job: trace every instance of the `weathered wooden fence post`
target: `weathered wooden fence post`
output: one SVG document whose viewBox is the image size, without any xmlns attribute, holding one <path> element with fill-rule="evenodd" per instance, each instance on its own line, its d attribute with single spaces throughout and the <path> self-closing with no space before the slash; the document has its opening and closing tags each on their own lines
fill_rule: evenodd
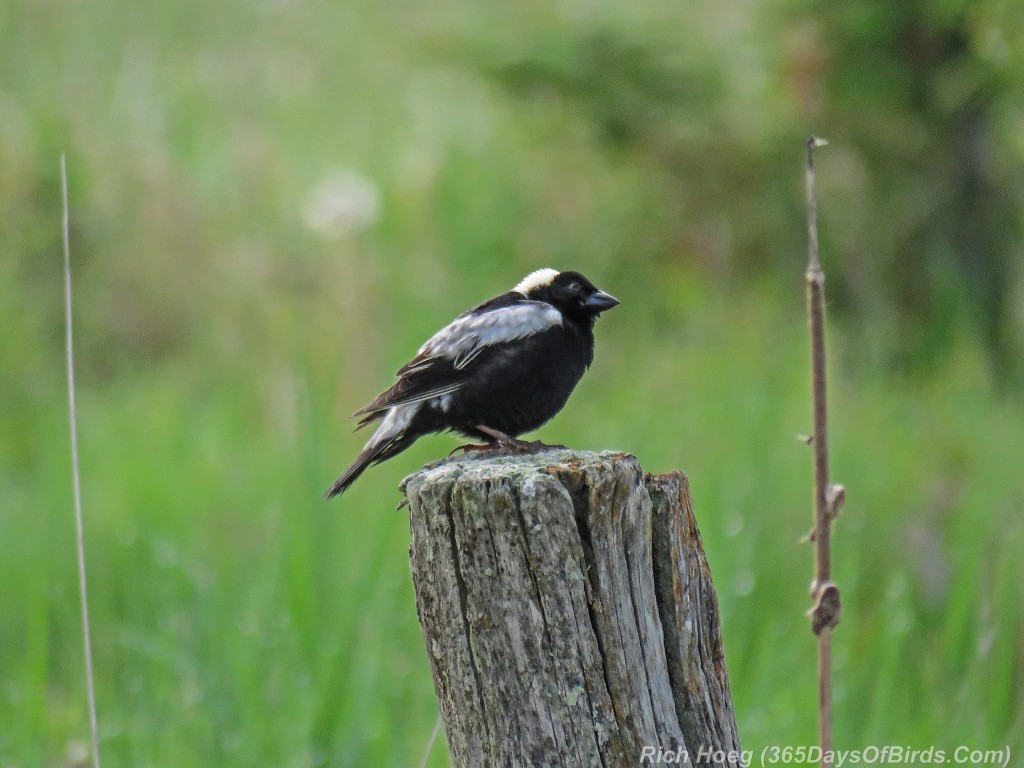
<svg viewBox="0 0 1024 768">
<path fill-rule="evenodd" d="M 562 450 L 523 456 L 483 454 L 445 461 L 409 477 L 402 485 L 410 506 L 412 572 L 418 608 L 453 763 L 458 768 L 489 766 L 626 766 L 666 764 L 735 767 L 740 748 L 724 659 L 716 596 L 693 513 L 687 479 L 681 473 L 647 476 L 633 456 L 619 453 L 578 453 Z"/>
</svg>

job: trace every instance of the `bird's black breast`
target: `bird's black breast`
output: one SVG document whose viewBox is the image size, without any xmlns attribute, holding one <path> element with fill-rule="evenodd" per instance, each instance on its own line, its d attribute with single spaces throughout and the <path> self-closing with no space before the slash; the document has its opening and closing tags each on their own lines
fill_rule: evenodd
<svg viewBox="0 0 1024 768">
<path fill-rule="evenodd" d="M 593 335 L 589 329 L 571 323 L 556 326 L 535 335 L 486 348 L 471 364 L 473 370 L 462 387 L 443 404 L 439 402 L 431 405 L 435 417 L 441 419 L 444 426 L 475 437 L 483 437 L 475 428 L 482 425 L 515 436 L 536 429 L 559 412 L 593 359 Z"/>
</svg>

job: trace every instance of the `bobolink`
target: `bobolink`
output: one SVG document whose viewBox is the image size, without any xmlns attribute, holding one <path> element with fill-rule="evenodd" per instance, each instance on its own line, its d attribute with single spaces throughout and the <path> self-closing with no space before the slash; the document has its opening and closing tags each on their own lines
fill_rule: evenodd
<svg viewBox="0 0 1024 768">
<path fill-rule="evenodd" d="M 524 446 L 515 438 L 544 424 L 559 412 L 594 357 L 593 327 L 597 316 L 620 302 L 597 288 L 579 272 L 541 269 L 525 277 L 514 289 L 466 311 L 424 343 L 415 358 L 397 371 L 398 382 L 352 416 L 362 417 L 357 427 L 382 421 L 357 458 L 325 494 L 326 499 L 344 492 L 369 465 L 379 463 L 398 454 L 424 434 L 450 430 L 497 447 Z"/>
</svg>

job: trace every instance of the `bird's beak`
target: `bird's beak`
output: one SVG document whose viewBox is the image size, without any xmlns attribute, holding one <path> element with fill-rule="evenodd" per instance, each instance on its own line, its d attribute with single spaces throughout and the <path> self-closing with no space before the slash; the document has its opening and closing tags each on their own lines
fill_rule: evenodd
<svg viewBox="0 0 1024 768">
<path fill-rule="evenodd" d="M 587 298 L 584 302 L 584 307 L 598 313 L 612 308 L 620 304 L 619 300 L 609 294 L 599 290 Z"/>
</svg>

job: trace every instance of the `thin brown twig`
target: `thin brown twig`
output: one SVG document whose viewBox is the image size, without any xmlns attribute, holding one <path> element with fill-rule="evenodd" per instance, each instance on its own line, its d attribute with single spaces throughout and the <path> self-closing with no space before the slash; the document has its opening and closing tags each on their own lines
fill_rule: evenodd
<svg viewBox="0 0 1024 768">
<path fill-rule="evenodd" d="M 91 742 L 91 755 L 93 768 L 100 768 L 97 712 L 87 595 L 86 572 L 77 429 L 77 417 L 75 396 L 72 321 L 72 298 L 70 260 L 68 192 L 65 157 L 62 153 L 60 166 L 63 216 L 63 234 L 66 328 L 65 341 L 70 431 L 75 511 L 77 559 L 86 679 Z"/>
<path fill-rule="evenodd" d="M 813 606 L 810 612 L 812 628 L 818 638 L 819 718 L 819 740 L 822 751 L 821 768 L 833 768 L 831 635 L 840 618 L 840 589 L 831 581 L 831 523 L 837 514 L 845 496 L 842 486 L 830 486 L 829 474 L 826 381 L 824 275 L 820 261 L 817 227 L 817 203 L 815 185 L 814 150 L 827 144 L 826 140 L 812 136 L 807 140 L 806 191 L 808 218 L 809 257 L 806 275 L 806 291 L 811 350 L 812 376 L 814 469 L 814 517 L 813 540 L 815 548 L 815 570 L 811 591 Z"/>
</svg>

